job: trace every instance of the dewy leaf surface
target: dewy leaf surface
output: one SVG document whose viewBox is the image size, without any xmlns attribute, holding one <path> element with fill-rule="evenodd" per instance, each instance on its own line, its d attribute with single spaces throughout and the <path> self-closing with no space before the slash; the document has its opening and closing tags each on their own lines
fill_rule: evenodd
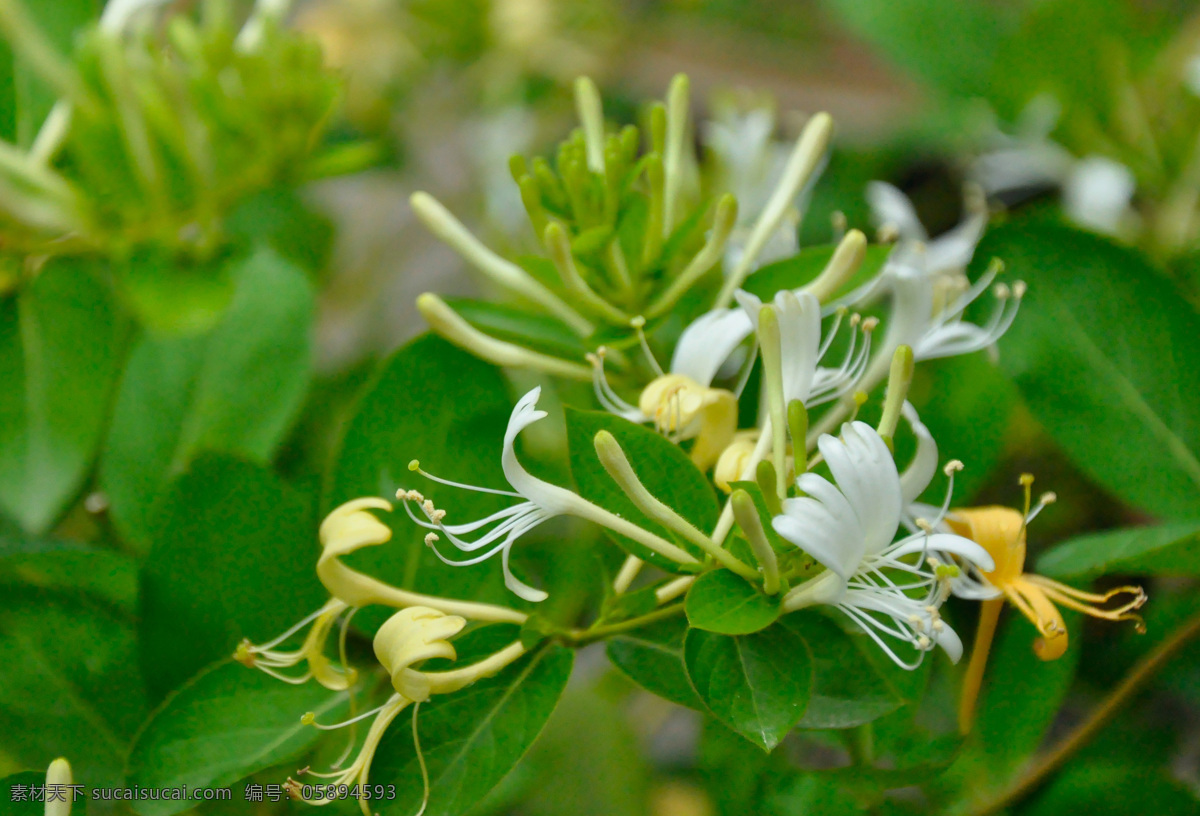
<svg viewBox="0 0 1200 816">
<path fill-rule="evenodd" d="M 997 256 L 1006 262 L 1011 280 L 1025 280 L 1030 287 L 1016 322 L 1000 344 L 1000 363 L 1017 384 L 1034 415 L 1083 470 L 1122 499 L 1166 518 L 1200 517 L 1200 365 L 1200 317 L 1190 311 L 1184 299 L 1137 253 L 1081 231 L 1048 224 L 1013 224 L 988 234 L 975 255 L 978 263 Z"/>
</svg>

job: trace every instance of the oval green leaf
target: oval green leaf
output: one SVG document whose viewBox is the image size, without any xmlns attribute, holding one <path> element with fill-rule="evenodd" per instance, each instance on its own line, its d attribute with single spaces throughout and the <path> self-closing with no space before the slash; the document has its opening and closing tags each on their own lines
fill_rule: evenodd
<svg viewBox="0 0 1200 816">
<path fill-rule="evenodd" d="M 1038 559 L 1036 571 L 1051 577 L 1085 579 L 1108 573 L 1124 573 L 1188 576 L 1200 575 L 1200 521 L 1188 521 L 1159 526 L 1118 530 L 1086 535 L 1071 539 L 1052 548 Z"/>
<path fill-rule="evenodd" d="M 201 450 L 228 452 L 262 464 L 269 461 L 299 410 L 307 387 L 310 363 L 313 292 L 303 272 L 264 248 L 232 269 L 237 288 L 233 301 L 217 326 L 208 334 L 184 337 L 144 336 L 132 352 L 123 377 L 102 462 L 101 480 L 111 505 L 112 518 L 123 536 L 143 549 L 149 546 L 154 507 L 171 478 L 181 473 Z"/>
<path fill-rule="evenodd" d="M 547 646 L 507 667 L 504 671 L 455 693 L 436 697 L 419 708 L 417 727 L 430 781 L 430 794 L 426 816 L 457 816 L 470 810 L 517 764 L 536 738 L 553 711 L 569 677 L 574 653 L 560 646 Z M 396 785 L 397 798 L 378 801 L 379 812 L 385 816 L 409 816 L 420 808 L 424 790 L 421 773 L 414 748 L 410 716 L 401 715 L 381 742 L 371 771 L 371 782 Z"/>
<path fill-rule="evenodd" d="M 0 410 L 0 508 L 32 534 L 47 531 L 80 490 L 99 446 L 120 363 L 125 326 L 105 287 L 95 278 L 95 271 L 82 261 L 62 259 L 49 262 L 37 277 L 14 298 L 0 299 Z"/>
<path fill-rule="evenodd" d="M 1022 223 L 999 228 L 985 238 L 974 257 L 982 264 L 997 256 L 1006 262 L 1012 280 L 1025 280 L 1030 288 L 1015 323 L 1001 343 L 1001 364 L 1017 384 L 1034 415 L 1083 471 L 1122 499 L 1166 518 L 1200 517 L 1200 343 L 1200 317 L 1189 309 L 1184 298 L 1138 253 L 1091 234 L 1057 225 Z"/>
<path fill-rule="evenodd" d="M 209 664 L 229 656 L 242 638 L 261 643 L 274 637 L 323 604 L 328 595 L 316 578 L 315 566 L 319 550 L 311 500 L 286 487 L 269 469 L 224 455 L 206 454 L 168 488 L 160 508 L 152 546 L 141 572 L 140 644 L 142 668 L 148 689 L 158 700 Z"/>
<path fill-rule="evenodd" d="M 684 650 L 685 665 L 690 682 L 710 712 L 724 724 L 769 753 L 802 718 L 809 701 L 812 685 L 812 662 L 808 646 L 800 636 L 783 626 L 773 626 L 759 632 L 741 636 L 726 636 L 691 628 L 685 637 Z"/>
<path fill-rule="evenodd" d="M 690 625 L 695 628 L 726 635 L 742 635 L 760 631 L 773 623 L 781 615 L 780 596 L 766 596 L 759 587 L 724 569 L 716 569 L 699 576 L 689 590 L 685 600 L 685 609 Z"/>
<path fill-rule="evenodd" d="M 688 628 L 684 618 L 677 617 L 660 621 L 610 638 L 606 646 L 608 657 L 619 670 L 647 690 L 674 703 L 698 710 L 704 710 L 704 706 L 688 679 L 683 661 L 683 643 Z"/>
<path fill-rule="evenodd" d="M 190 789 L 227 786 L 251 774 L 297 758 L 325 733 L 300 721 L 309 710 L 321 721 L 335 721 L 343 714 L 348 698 L 345 692 L 331 692 L 317 684 L 291 685 L 236 663 L 222 662 L 205 670 L 167 699 L 153 714 L 139 734 L 129 756 L 127 784 L 149 788 L 173 788 L 185 785 Z M 144 816 L 168 816 L 192 808 L 195 802 L 146 800 L 135 803 L 135 810 Z"/>
</svg>

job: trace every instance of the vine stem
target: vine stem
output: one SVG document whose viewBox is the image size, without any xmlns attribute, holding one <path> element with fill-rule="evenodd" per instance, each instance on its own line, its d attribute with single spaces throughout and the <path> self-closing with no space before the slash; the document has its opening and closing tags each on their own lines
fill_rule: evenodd
<svg viewBox="0 0 1200 816">
<path fill-rule="evenodd" d="M 1169 637 L 1144 656 L 1126 676 L 1108 698 L 1062 742 L 1043 758 L 1038 766 L 981 807 L 971 812 L 973 816 L 990 816 L 1016 803 L 1034 791 L 1073 754 L 1099 732 L 1124 704 L 1130 700 L 1178 651 L 1200 632 L 1200 612 L 1190 618 Z"/>
<path fill-rule="evenodd" d="M 684 605 L 680 603 L 672 606 L 663 607 L 641 616 L 613 624 L 584 630 L 574 630 L 563 634 L 569 645 L 579 647 L 615 635 L 620 634 L 684 612 Z"/>
</svg>

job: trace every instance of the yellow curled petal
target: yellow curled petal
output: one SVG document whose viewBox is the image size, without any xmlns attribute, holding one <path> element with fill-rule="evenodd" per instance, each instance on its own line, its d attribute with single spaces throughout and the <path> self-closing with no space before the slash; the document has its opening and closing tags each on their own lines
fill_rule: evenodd
<svg viewBox="0 0 1200 816">
<path fill-rule="evenodd" d="M 1066 651 L 1069 641 L 1068 633 L 1061 614 L 1053 603 L 1040 588 L 1021 577 L 1005 588 L 1005 593 L 1014 604 L 1037 628 L 1042 637 L 1035 641 L 1033 647 L 1035 653 L 1043 662 L 1060 658 Z"/>
<path fill-rule="evenodd" d="M 396 691 L 414 702 L 422 702 L 430 696 L 430 682 L 420 673 L 409 668 L 415 664 L 432 658 L 457 659 L 456 651 L 448 639 L 459 633 L 465 626 L 466 620 L 460 616 L 448 615 L 427 607 L 416 606 L 400 610 L 389 618 L 376 633 L 373 644 L 376 657 L 390 675 Z"/>
<path fill-rule="evenodd" d="M 1025 523 L 1024 515 L 1015 509 L 998 506 L 957 509 L 945 518 L 953 531 L 974 541 L 984 548 L 995 561 L 995 569 L 990 573 L 983 573 L 990 583 L 1001 589 L 1020 578 L 1023 572 L 1026 552 Z"/>
</svg>

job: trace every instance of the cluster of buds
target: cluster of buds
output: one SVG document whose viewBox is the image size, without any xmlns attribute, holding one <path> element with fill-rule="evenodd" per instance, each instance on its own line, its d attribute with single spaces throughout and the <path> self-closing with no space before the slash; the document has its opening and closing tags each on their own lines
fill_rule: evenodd
<svg viewBox="0 0 1200 816">
<path fill-rule="evenodd" d="M 6 222 L 6 249 L 29 254 L 124 250 L 150 243 L 204 257 L 221 246 L 223 218 L 248 194 L 317 171 L 311 155 L 336 99 L 338 86 L 314 42 L 280 26 L 290 2 L 260 0 L 247 20 L 236 22 L 229 0 L 204 0 L 197 20 L 185 15 L 160 15 L 161 0 L 110 1 L 98 23 L 81 33 L 71 56 L 58 54 L 16 0 L 0 3 L 0 30 L 20 57 L 59 98 L 27 150 L 0 143 L 0 214 Z"/>
<path fill-rule="evenodd" d="M 823 159 L 832 124 L 824 113 L 811 118 L 731 266 L 712 281 L 708 274 L 723 263 L 737 212 L 732 195 L 689 211 L 686 80 L 676 79 L 665 104 L 650 112 L 650 150 L 639 159 L 637 130 L 607 133 L 595 87 L 585 80 L 576 85 L 582 126 L 560 149 L 555 167 L 541 160 L 511 163 L 532 222 L 545 242 L 551 265 L 528 270 L 491 252 L 427 194 L 415 195 L 413 205 L 427 224 L 487 277 L 579 339 L 582 360 L 554 356 L 473 325 L 432 294 L 419 301 L 436 332 L 489 361 L 592 382 L 598 406 L 630 422 L 648 425 L 691 457 L 674 456 L 679 479 L 695 483 L 698 471 L 729 496 L 713 529 L 701 529 L 639 477 L 639 470 L 664 463 L 636 461 L 609 430 L 595 432 L 591 454 L 638 516 L 623 514 L 529 473 L 516 454 L 519 434 L 544 417 L 537 386 L 516 402 L 497 453 L 508 487 L 464 484 L 437 477 L 413 459 L 409 472 L 445 486 L 512 499 L 505 508 L 468 522 L 411 486 L 396 491 L 410 520 L 425 530 L 424 541 L 445 563 L 466 568 L 499 554 L 508 590 L 529 605 L 548 598 L 531 576 L 517 577 L 509 556 L 520 539 L 549 519 L 567 515 L 608 529 L 629 553 L 611 588 L 620 596 L 641 576 L 662 608 L 685 595 L 701 573 L 726 569 L 772 600 L 781 614 L 823 605 L 837 609 L 901 668 L 913 669 L 936 647 L 957 662 L 963 643 L 940 611 L 951 595 L 974 600 L 1007 597 L 1038 626 L 1046 643 L 1037 652 L 1047 660 L 1060 655 L 1067 638 L 1053 601 L 1109 619 L 1130 619 L 1146 597 L 1137 587 L 1096 596 L 1022 573 L 1025 526 L 1048 499 L 1013 524 L 992 524 L 1000 511 L 951 509 L 956 459 L 939 468 L 949 481 L 944 499 L 933 507 L 920 501 L 939 469 L 938 445 L 907 398 L 917 362 L 990 348 L 1015 318 L 1024 286 L 996 284 L 997 263 L 972 282 L 965 275 L 987 215 L 974 205 L 962 226 L 930 242 L 906 199 L 891 187 L 872 188 L 885 229 L 897 242 L 872 276 L 852 286 L 869 253 L 864 233 L 844 230 L 824 265 L 807 283 L 758 296 L 745 288 L 772 233 L 795 224 L 784 217 Z M 296 652 L 243 644 L 238 659 L 273 673 L 306 661 L 307 672 L 283 677 L 343 689 L 361 676 L 345 665 L 332 671 L 322 645 L 336 620 L 359 606 L 382 604 L 400 609 L 375 635 L 375 653 L 395 692 L 381 707 L 351 719 L 376 717 L 357 760 L 335 778 L 363 782 L 381 733 L 402 709 L 499 671 L 526 652 L 520 640 L 465 669 L 431 673 L 418 664 L 430 658 L 455 659 L 453 640 L 470 621 L 526 622 L 524 611 L 440 598 L 394 588 L 341 562 L 345 554 L 389 541 L 391 530 L 369 511 L 391 511 L 390 500 L 362 497 L 335 510 L 320 527 L 323 550 L 315 568 L 332 599 L 312 616 L 312 632 Z M 880 418 L 874 427 L 856 418 L 872 391 L 886 384 Z M 995 297 L 990 318 L 979 325 L 964 319 L 968 308 L 990 289 Z M 915 453 L 900 467 L 895 439 L 902 432 L 915 441 Z M 669 326 L 686 301 L 699 315 L 677 332 Z M 651 346 L 674 341 L 669 366 L 660 365 Z M 1116 609 L 1089 606 L 1125 593 L 1132 598 Z M 552 633 L 570 644 L 589 641 L 565 631 Z M 620 380 L 610 382 L 605 362 L 620 369 Z M 754 371 L 762 388 L 746 393 Z"/>
</svg>

